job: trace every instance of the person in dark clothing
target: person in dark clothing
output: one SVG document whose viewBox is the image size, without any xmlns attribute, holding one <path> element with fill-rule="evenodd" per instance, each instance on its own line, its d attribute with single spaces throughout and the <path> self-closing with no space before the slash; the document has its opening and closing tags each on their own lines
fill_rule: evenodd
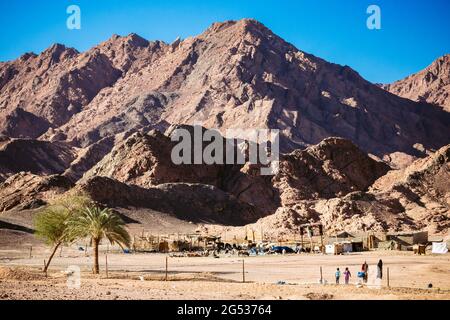
<svg viewBox="0 0 450 320">
<path fill-rule="evenodd" d="M 380 259 L 377 265 L 377 277 L 378 279 L 382 279 L 383 275 L 383 263 L 381 259 Z"/>
<path fill-rule="evenodd" d="M 368 265 L 366 261 L 365 261 L 362 266 L 362 270 L 361 270 L 364 274 L 363 279 L 364 283 L 367 283 L 368 279 Z"/>
</svg>

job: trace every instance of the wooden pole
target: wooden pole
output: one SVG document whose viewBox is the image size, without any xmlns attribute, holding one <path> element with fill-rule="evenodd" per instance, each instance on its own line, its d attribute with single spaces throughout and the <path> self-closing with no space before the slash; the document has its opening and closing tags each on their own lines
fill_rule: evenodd
<svg viewBox="0 0 450 320">
<path fill-rule="evenodd" d="M 245 261 L 243 258 L 242 263 L 242 278 L 243 278 L 242 282 L 245 283 Z"/>
<path fill-rule="evenodd" d="M 106 267 L 106 278 L 108 279 L 109 276 L 108 271 L 108 256 L 106 253 L 105 257 Z"/>
<path fill-rule="evenodd" d="M 387 269 L 387 287 L 390 288 L 390 277 L 389 266 Z"/>
<path fill-rule="evenodd" d="M 32 256 L 32 246 L 30 246 L 29 257 L 31 260 Z"/>
<path fill-rule="evenodd" d="M 304 245 L 303 236 L 303 232 L 301 232 L 301 250 L 303 253 L 304 249 Z"/>
<path fill-rule="evenodd" d="M 319 235 L 321 236 L 321 251 L 323 254 L 325 250 L 324 250 L 323 235 L 324 234 Z"/>
<path fill-rule="evenodd" d="M 44 260 L 44 265 L 45 275 L 46 279 L 48 275 L 47 274 L 48 269 L 47 271 L 46 268 L 46 260 Z"/>
<path fill-rule="evenodd" d="M 323 277 L 322 266 L 320 266 L 320 283 L 323 284 Z"/>
<path fill-rule="evenodd" d="M 60 255 L 58 256 L 62 257 L 62 251 L 63 247 L 61 245 L 60 250 Z"/>
<path fill-rule="evenodd" d="M 165 281 L 168 281 L 168 258 L 166 255 L 166 260 L 165 275 Z"/>
</svg>

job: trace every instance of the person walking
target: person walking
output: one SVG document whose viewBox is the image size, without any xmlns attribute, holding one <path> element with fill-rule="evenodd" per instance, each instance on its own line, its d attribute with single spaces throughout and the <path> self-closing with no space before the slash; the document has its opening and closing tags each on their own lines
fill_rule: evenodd
<svg viewBox="0 0 450 320">
<path fill-rule="evenodd" d="M 340 276 L 341 278 L 341 273 L 339 268 L 338 267 L 335 273 L 336 283 L 337 284 L 339 284 Z"/>
<path fill-rule="evenodd" d="M 350 281 L 351 274 L 347 266 L 344 272 L 344 277 L 346 286 L 347 285 L 349 284 L 349 279 Z"/>
<path fill-rule="evenodd" d="M 382 279 L 383 275 L 383 263 L 381 259 L 380 259 L 377 265 L 377 279 Z"/>
<path fill-rule="evenodd" d="M 364 283 L 367 283 L 368 279 L 368 267 L 369 269 L 367 262 L 365 261 L 362 266 L 363 278 Z"/>
</svg>

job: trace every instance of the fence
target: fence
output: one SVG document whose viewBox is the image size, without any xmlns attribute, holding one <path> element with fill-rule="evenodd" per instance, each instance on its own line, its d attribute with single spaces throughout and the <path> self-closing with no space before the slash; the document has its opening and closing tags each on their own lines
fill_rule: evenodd
<svg viewBox="0 0 450 320">
<path fill-rule="evenodd" d="M 393 258 L 392 254 L 386 254 L 375 252 L 352 254 L 341 256 L 329 256 L 318 254 L 271 255 L 248 257 L 221 254 L 219 258 L 210 257 L 170 257 L 166 254 L 124 253 L 119 246 L 111 246 L 105 243 L 100 246 L 100 263 L 102 276 L 113 278 L 123 277 L 137 279 L 179 281 L 177 280 L 250 282 L 273 283 L 318 284 L 321 279 L 332 285 L 335 281 L 334 274 L 338 266 L 342 272 L 348 266 L 352 275 L 350 284 L 358 283 L 357 274 L 361 269 L 361 264 L 367 259 L 369 266 L 369 287 L 376 287 L 381 284 L 372 281 L 376 276 L 376 264 L 380 256 L 387 261 L 394 259 L 395 263 L 386 262 L 381 286 L 388 287 L 428 288 L 430 283 L 435 288 L 446 290 L 450 289 L 450 281 L 445 265 L 437 268 L 446 256 L 416 256 L 403 254 Z M 89 244 L 81 242 L 73 246 L 61 248 L 52 261 L 49 273 L 65 269 L 69 265 L 79 265 L 83 272 L 91 272 L 93 251 Z M 42 262 L 47 259 L 50 249 L 43 251 L 31 247 L 22 252 L 24 262 L 19 260 L 16 264 L 42 266 Z"/>
</svg>

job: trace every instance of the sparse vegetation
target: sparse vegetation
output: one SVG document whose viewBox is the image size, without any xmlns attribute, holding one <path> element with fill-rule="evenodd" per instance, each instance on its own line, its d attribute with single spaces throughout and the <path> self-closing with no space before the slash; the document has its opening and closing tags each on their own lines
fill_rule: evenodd
<svg viewBox="0 0 450 320">
<path fill-rule="evenodd" d="M 61 245 L 70 243 L 75 240 L 72 233 L 70 231 L 70 219 L 77 215 L 85 206 L 89 205 L 90 201 L 86 196 L 76 196 L 73 195 L 69 196 L 63 196 L 41 210 L 37 215 L 34 222 L 37 237 L 45 241 L 48 245 L 52 246 L 51 254 L 45 264 L 43 272 L 46 272 L 57 250 Z"/>
<path fill-rule="evenodd" d="M 108 208 L 102 209 L 97 206 L 89 206 L 91 207 L 86 207 L 78 214 L 71 219 L 69 223 L 70 227 L 70 233 L 72 238 L 81 238 L 90 237 L 94 250 L 94 266 L 93 270 L 94 274 L 99 274 L 99 269 L 98 250 L 101 240 L 105 238 L 112 244 L 118 243 L 122 247 L 129 246 L 130 240 L 130 236 L 125 228 L 125 224 L 122 219 Z"/>
</svg>

